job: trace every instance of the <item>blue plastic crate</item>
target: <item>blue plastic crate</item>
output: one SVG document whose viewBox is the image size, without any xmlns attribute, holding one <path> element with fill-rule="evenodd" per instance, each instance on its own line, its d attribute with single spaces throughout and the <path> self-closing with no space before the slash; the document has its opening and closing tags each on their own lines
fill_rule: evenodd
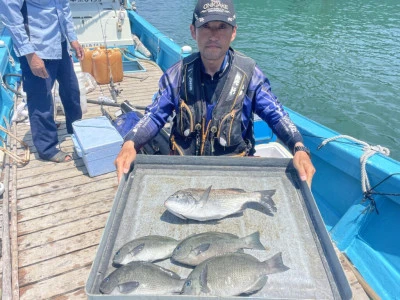
<svg viewBox="0 0 400 300">
<path fill-rule="evenodd" d="M 90 177 L 92 177 L 115 171 L 114 161 L 120 150 L 124 140 L 106 116 L 102 116 L 94 118 L 81 120 L 73 122 L 74 140 L 73 138 L 76 152 L 81 156 L 88 171 Z"/>
</svg>

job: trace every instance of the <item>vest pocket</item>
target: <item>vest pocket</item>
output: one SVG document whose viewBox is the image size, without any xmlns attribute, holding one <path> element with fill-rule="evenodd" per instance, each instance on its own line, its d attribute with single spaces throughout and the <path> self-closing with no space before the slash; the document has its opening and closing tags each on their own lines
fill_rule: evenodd
<svg viewBox="0 0 400 300">
<path fill-rule="evenodd" d="M 241 117 L 241 110 L 235 109 L 228 114 L 223 117 L 221 121 L 218 129 L 217 138 L 220 145 L 224 147 L 228 147 L 239 144 L 243 139 L 241 135 L 241 120 L 237 120 Z"/>
<path fill-rule="evenodd" d="M 186 137 L 190 135 L 194 130 L 194 127 L 193 114 L 188 105 L 182 100 L 180 100 L 179 113 L 179 114 L 176 119 L 177 121 L 177 128 L 181 135 Z"/>
<path fill-rule="evenodd" d="M 187 155 L 195 155 L 195 144 L 193 143 L 193 139 L 191 138 L 180 137 L 179 135 L 171 135 L 170 138 L 170 145 L 171 151 L 173 155 L 182 155 L 180 156 Z"/>
</svg>

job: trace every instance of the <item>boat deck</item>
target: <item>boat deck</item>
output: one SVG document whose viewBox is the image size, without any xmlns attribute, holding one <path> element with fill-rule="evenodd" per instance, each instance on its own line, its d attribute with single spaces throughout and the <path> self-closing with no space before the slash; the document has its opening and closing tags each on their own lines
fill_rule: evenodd
<svg viewBox="0 0 400 300">
<path fill-rule="evenodd" d="M 3 277 L 3 299 L 87 299 L 84 288 L 117 189 L 117 180 L 115 172 L 108 173 L 93 178 L 89 177 L 83 161 L 75 155 L 72 162 L 58 164 L 44 161 L 39 159 L 32 142 L 29 124 L 18 123 L 10 129 L 28 145 L 31 151 L 29 164 L 19 168 L 6 158 L 3 173 L 4 182 L 8 184 L 8 189 L 4 195 L 3 212 L 9 210 L 9 218 L 3 214 L 5 224 L 10 223 L 9 238 L 3 235 L 3 247 L 10 247 L 10 255 L 3 256 L 3 276 L 9 274 L 12 279 L 9 286 L 5 286 L 9 279 Z M 128 100 L 133 105 L 144 106 L 150 102 L 153 94 L 157 91 L 157 84 L 162 72 L 154 63 L 143 61 L 146 72 L 125 73 L 123 82 L 116 84 L 121 91 L 118 97 L 118 103 Z M 60 144 L 61 150 L 73 152 L 73 144 L 65 129 L 64 116 L 60 115 L 56 117 L 61 123 L 59 130 Z M 355 299 L 369 299 L 366 295 L 351 271 L 347 271 Z M 97 100 L 99 96 L 110 96 L 107 84 L 86 95 L 89 100 Z M 102 115 L 100 105 L 88 103 L 88 112 L 84 115 L 84 119 Z M 112 116 L 118 107 L 103 106 Z M 14 153 L 21 155 L 22 147 L 14 147 Z"/>
<path fill-rule="evenodd" d="M 117 189 L 116 173 L 112 172 L 92 178 L 88 176 L 83 160 L 75 155 L 72 162 L 56 164 L 39 159 L 32 141 L 29 124 L 19 123 L 11 130 L 30 147 L 30 162 L 22 167 L 9 166 L 9 196 L 11 215 L 11 257 L 17 259 L 18 265 L 12 265 L 13 289 L 14 299 L 30 299 L 86 299 L 84 288 L 101 235 Z M 128 100 L 131 104 L 142 106 L 149 104 L 158 87 L 157 83 L 162 73 L 157 65 L 144 61 L 145 72 L 126 73 L 122 82 L 116 84 L 120 91 L 118 103 Z M 72 152 L 73 144 L 66 131 L 64 115 L 56 117 L 61 123 L 59 130 L 60 146 L 62 150 Z M 109 86 L 103 85 L 87 95 L 87 99 L 96 100 L 102 95 L 110 97 Z M 82 118 L 90 118 L 102 115 L 100 105 L 88 103 L 88 111 Z M 113 116 L 118 107 L 102 106 Z M 18 149 L 19 155 L 22 149 Z"/>
</svg>

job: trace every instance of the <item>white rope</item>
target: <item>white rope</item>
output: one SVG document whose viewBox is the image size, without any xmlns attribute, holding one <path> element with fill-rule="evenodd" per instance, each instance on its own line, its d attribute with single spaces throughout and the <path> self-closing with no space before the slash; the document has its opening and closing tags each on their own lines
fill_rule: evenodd
<svg viewBox="0 0 400 300">
<path fill-rule="evenodd" d="M 318 149 L 324 146 L 328 143 L 334 140 L 341 138 L 345 138 L 362 145 L 364 153 L 360 158 L 361 178 L 361 187 L 364 194 L 368 192 L 371 188 L 368 176 L 366 169 L 366 165 L 367 161 L 370 157 L 376 153 L 380 153 L 386 156 L 390 156 L 390 150 L 387 148 L 379 145 L 375 146 L 372 146 L 365 142 L 356 139 L 350 136 L 344 135 L 337 136 L 326 139 L 319 145 Z"/>
</svg>

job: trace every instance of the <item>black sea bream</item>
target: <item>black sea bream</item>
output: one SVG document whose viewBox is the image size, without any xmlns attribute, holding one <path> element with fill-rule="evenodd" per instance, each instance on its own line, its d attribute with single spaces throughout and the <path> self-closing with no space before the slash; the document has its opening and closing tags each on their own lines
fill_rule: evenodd
<svg viewBox="0 0 400 300">
<path fill-rule="evenodd" d="M 229 233 L 217 232 L 208 232 L 194 234 L 182 240 L 177 246 L 173 252 L 172 259 L 180 263 L 188 265 L 195 266 L 207 259 L 219 255 L 235 252 L 243 252 L 243 249 L 252 249 L 265 250 L 265 248 L 260 241 L 260 235 L 258 231 L 242 238 Z"/>
<path fill-rule="evenodd" d="M 268 211 L 270 213 L 276 212 L 276 207 L 272 197 L 275 193 L 275 190 L 267 190 L 251 192 L 248 192 L 242 189 L 236 189 L 232 188 L 228 189 L 211 189 L 211 185 L 208 189 L 195 189 L 191 188 L 178 191 L 165 200 L 165 207 L 173 214 L 183 219 L 191 219 L 200 221 L 217 220 L 233 214 L 239 213 L 243 211 L 248 203 L 258 203 L 265 207 Z"/>
<path fill-rule="evenodd" d="M 200 264 L 191 272 L 186 280 L 181 293 L 185 295 L 208 296 L 217 296 L 222 297 L 235 296 L 245 294 L 252 294 L 262 289 L 267 282 L 267 275 L 282 272 L 290 269 L 283 264 L 281 252 L 271 258 L 262 262 L 251 255 L 243 253 L 233 253 L 214 257 L 206 260 Z"/>
</svg>

